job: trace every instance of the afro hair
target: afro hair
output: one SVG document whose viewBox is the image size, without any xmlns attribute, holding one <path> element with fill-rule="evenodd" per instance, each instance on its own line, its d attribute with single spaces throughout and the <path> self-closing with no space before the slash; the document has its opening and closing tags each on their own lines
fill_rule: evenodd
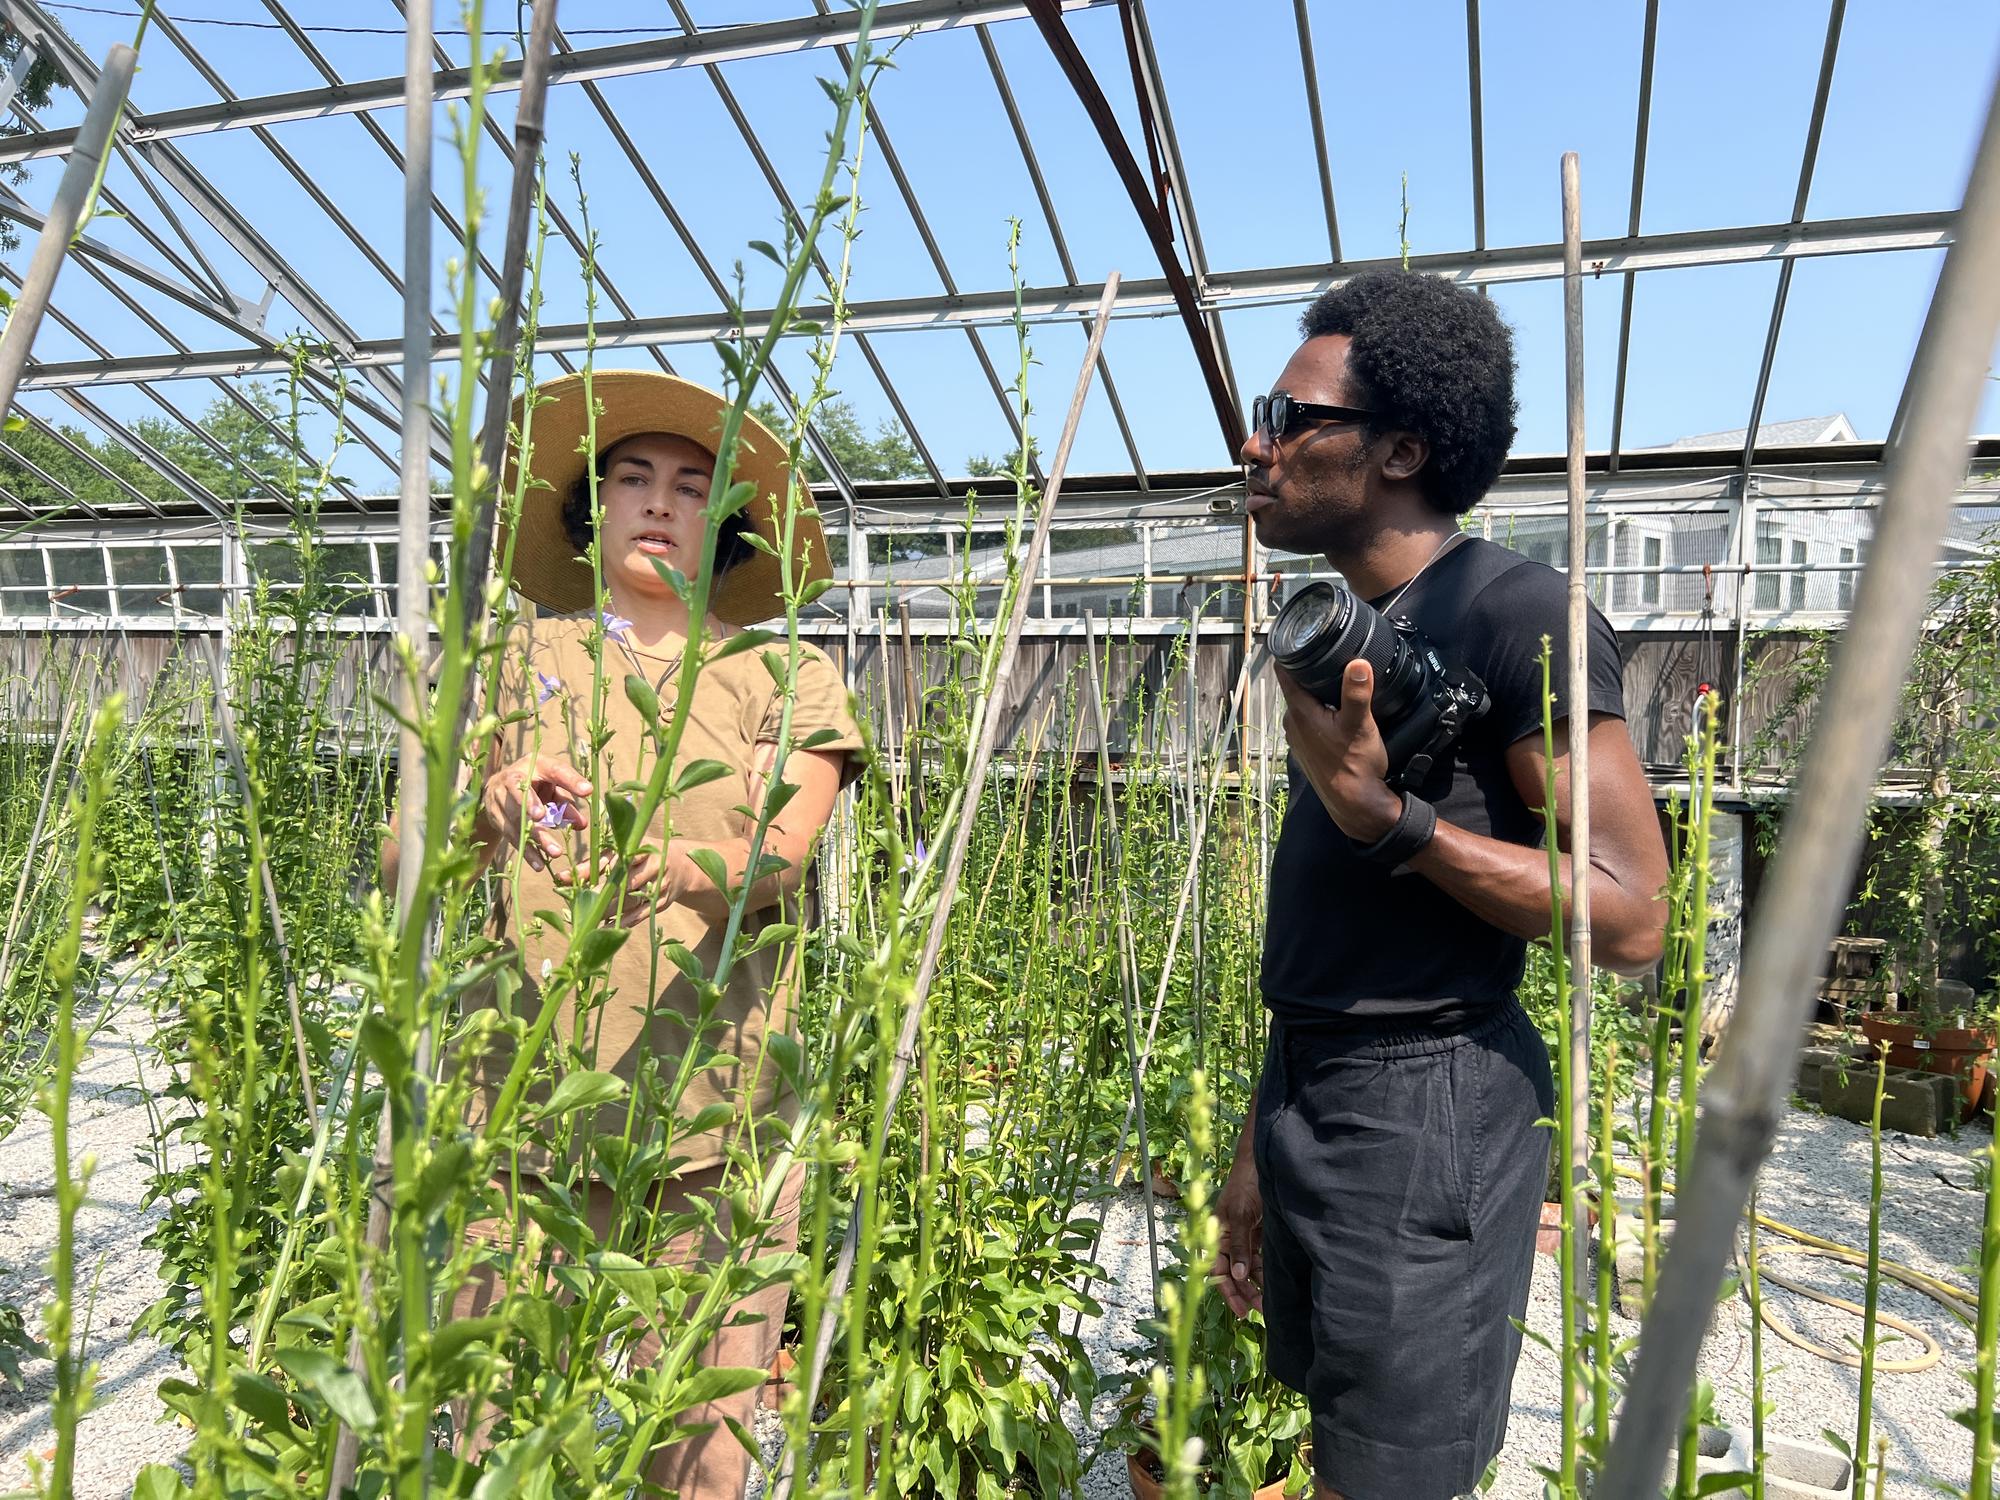
<svg viewBox="0 0 2000 1500">
<path fill-rule="evenodd" d="M 1426 440 L 1430 454 L 1418 477 L 1426 499 L 1449 514 L 1462 514 L 1476 505 L 1497 478 L 1515 435 L 1514 355 L 1511 332 L 1491 302 L 1476 293 L 1432 276 L 1393 271 L 1362 274 L 1324 293 L 1311 304 L 1300 321 L 1306 338 L 1343 334 L 1349 338 L 1347 401 L 1379 413 L 1369 427 L 1371 437 L 1387 430 L 1406 430 Z"/>
</svg>

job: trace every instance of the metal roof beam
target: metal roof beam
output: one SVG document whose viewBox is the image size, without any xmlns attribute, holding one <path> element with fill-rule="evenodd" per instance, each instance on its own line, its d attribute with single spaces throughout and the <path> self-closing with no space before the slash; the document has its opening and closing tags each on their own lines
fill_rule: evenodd
<svg viewBox="0 0 2000 1500">
<path fill-rule="evenodd" d="M 1308 12 L 1307 0 L 1294 0 L 1294 10 L 1309 113 L 1328 235 L 1331 261 L 1339 262 L 1342 257 L 1326 133 Z"/>
<path fill-rule="evenodd" d="M 320 337 L 346 358 L 356 343 L 355 334 L 335 310 L 263 239 L 241 214 L 176 148 L 164 141 L 139 139 L 135 121 L 128 116 L 120 125 L 117 140 L 135 150 L 175 193 L 187 201 L 260 276 L 277 289 Z M 67 33 L 50 21 L 32 0 L 0 0 L 0 16 L 35 44 L 40 45 L 81 93 L 94 86 L 97 67 Z M 401 408 L 399 382 L 381 366 L 356 364 L 363 377 L 392 407 Z M 432 453 L 441 461 L 448 460 L 450 450 L 440 423 L 433 422 Z"/>
<path fill-rule="evenodd" d="M 1166 160 L 1165 164 L 1175 208 L 1186 234 L 1190 268 L 1200 300 L 1206 296 L 1209 268 L 1163 76 L 1158 63 L 1143 0 L 1130 0 L 1130 12 L 1137 41 L 1140 71 L 1159 130 Z M 1239 427 L 1242 393 L 1235 376 L 1221 317 L 1211 308 L 1205 317 L 1225 386 L 1240 414 L 1236 425 L 1224 424 L 1225 441 Z"/>
<path fill-rule="evenodd" d="M 1587 273 L 1597 275 L 1835 255 L 1942 249 L 1952 241 L 1954 214 L 1937 212 L 1588 240 L 1583 249 Z M 22 380 L 22 389 L 53 389 L 70 386 L 229 374 L 275 373 L 289 368 L 289 360 L 254 347 L 174 356 L 154 355 L 36 365 Z M 951 330 L 966 324 L 1005 326 L 1014 318 L 1016 293 L 1010 289 L 851 303 L 848 329 L 864 332 Z M 1397 268 L 1399 259 L 1391 258 L 1213 274 L 1204 305 L 1213 309 L 1305 302 L 1360 273 Z M 1561 247 L 1542 245 L 1411 256 L 1410 270 L 1473 285 L 1552 280 L 1561 275 Z M 709 342 L 733 333 L 734 321 L 720 311 L 597 323 L 599 348 Z M 1100 284 L 1024 290 L 1021 311 L 1030 322 L 1083 322 L 1103 293 Z M 1114 317 L 1171 316 L 1176 306 L 1168 282 L 1157 278 L 1122 282 Z M 358 341 L 340 362 L 363 371 L 400 362 L 400 341 L 392 339 Z M 536 346 L 543 353 L 580 350 L 586 341 L 583 324 L 543 326 Z M 806 307 L 799 316 L 822 321 L 830 315 L 824 307 Z M 769 320 L 768 311 L 751 310 L 743 316 L 752 327 Z"/>
<path fill-rule="evenodd" d="M 1471 181 L 1475 248 L 1483 250 L 1486 244 L 1483 138 L 1483 110 L 1481 64 L 1481 32 L 1478 0 L 1466 0 L 1466 22 L 1469 96 L 1469 122 Z"/>
<path fill-rule="evenodd" d="M 1639 235 L 1650 126 L 1650 111 L 1654 77 L 1659 8 L 1659 0 L 1647 0 L 1643 37 L 1627 235 L 1636 239 Z M 1615 472 L 1621 449 L 1635 283 L 1633 274 L 1624 275 L 1618 339 L 1609 462 Z"/>
<path fill-rule="evenodd" d="M 123 492 L 133 501 L 155 518 L 165 519 L 168 513 L 151 497 L 103 463 L 100 458 L 53 424 L 30 410 L 17 406 L 16 410 L 27 417 L 31 427 L 49 438 Z"/>
<path fill-rule="evenodd" d="M 857 40 L 857 13 L 843 9 L 830 16 L 813 15 L 718 29 L 693 36 L 665 37 L 573 51 L 551 62 L 550 85 L 801 52 Z M 401 106 L 405 76 L 397 75 L 130 117 L 128 140 L 139 146 L 183 136 Z M 872 33 L 878 37 L 925 33 L 1027 16 L 1026 0 L 907 0 L 878 7 Z M 0 164 L 67 154 L 77 132 L 67 129 L 34 132 L 0 143 Z M 469 70 L 451 67 L 434 76 L 434 97 L 439 101 L 463 98 L 469 93 Z M 520 87 L 520 59 L 504 62 L 489 89 L 496 93 Z M 1068 11 L 1116 3 L 1112 0 L 1051 0 Z M 31 9 L 34 0 L 0 0 L 0 15 Z M 36 41 L 50 28 L 40 23 L 30 35 Z"/>
<path fill-rule="evenodd" d="M 1060 264 L 1068 281 L 1074 284 L 1079 278 L 1050 192 L 1008 78 L 986 26 L 980 26 L 976 32 L 1041 208 Z M 1100 350 L 1097 371 L 1141 490 L 1148 487 L 1148 475 L 1115 383 L 1107 351 Z M 1085 323 L 1086 336 L 1091 326 Z"/>
<path fill-rule="evenodd" d="M 1791 223 L 1802 222 L 1810 193 L 1843 26 L 1846 0 L 1831 0 L 1828 24 L 1793 207 Z M 1751 468 L 1796 261 L 1788 260 L 1781 265 L 1746 429 L 1741 465 L 1746 473 Z"/>
<path fill-rule="evenodd" d="M 594 80 L 581 83 L 584 93 L 631 166 L 725 310 L 731 305 L 733 296 L 642 155 Z M 806 423 L 803 434 L 805 444 L 844 498 L 852 501 L 853 485 L 824 437 L 812 423 Z M 798 406 L 782 375 L 772 366 L 766 376 L 782 406 L 796 422 Z M 559 26 L 554 33 L 555 52 L 551 64 L 573 53 Z M 538 335 L 537 352 L 546 348 Z"/>
<path fill-rule="evenodd" d="M 702 68 L 794 231 L 804 240 L 808 227 L 805 219 L 791 201 L 785 185 L 717 64 L 709 63 Z M 942 493 L 944 483 L 941 472 L 869 340 L 849 324 L 849 331 L 931 477 Z M 1020 427 L 990 366 L 982 357 L 982 361 L 1017 439 L 1021 441 Z M 682 0 L 668 0 L 677 21 L 689 37 L 699 34 Z M 831 288 L 835 279 L 832 271 L 814 245 L 811 257 L 822 282 Z M 843 46 L 837 55 L 844 60 L 848 55 Z"/>
</svg>

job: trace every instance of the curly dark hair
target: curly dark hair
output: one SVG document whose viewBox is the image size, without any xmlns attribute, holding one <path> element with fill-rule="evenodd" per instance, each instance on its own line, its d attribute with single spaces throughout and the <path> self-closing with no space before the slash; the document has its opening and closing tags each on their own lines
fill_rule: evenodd
<svg viewBox="0 0 2000 1500">
<path fill-rule="evenodd" d="M 1448 514 L 1462 514 L 1477 504 L 1498 476 L 1515 435 L 1514 355 L 1512 333 L 1491 302 L 1475 293 L 1433 276 L 1394 271 L 1362 274 L 1317 297 L 1300 320 L 1306 338 L 1343 334 L 1349 338 L 1347 401 L 1381 414 L 1367 427 L 1370 438 L 1392 429 L 1413 432 L 1427 441 L 1430 454 L 1418 477 L 1425 497 Z"/>
<path fill-rule="evenodd" d="M 560 516 L 565 534 L 580 556 L 586 552 L 593 535 L 592 518 L 591 476 L 587 473 L 579 477 L 564 500 Z M 718 580 L 732 567 L 747 559 L 753 550 L 748 538 L 752 528 L 746 512 L 740 510 L 722 520 L 717 535 L 714 575 Z M 595 462 L 596 480 L 601 484 L 607 476 L 609 448 L 599 454 Z"/>
</svg>

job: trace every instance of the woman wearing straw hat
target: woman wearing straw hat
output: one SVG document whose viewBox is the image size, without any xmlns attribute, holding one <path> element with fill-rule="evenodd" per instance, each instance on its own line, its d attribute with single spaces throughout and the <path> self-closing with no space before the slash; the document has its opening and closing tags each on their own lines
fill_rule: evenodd
<svg viewBox="0 0 2000 1500">
<path fill-rule="evenodd" d="M 797 788 L 769 825 L 759 852 L 785 863 L 752 886 L 742 933 L 752 939 L 790 904 L 859 741 L 840 674 L 822 652 L 801 643 L 787 727 L 785 694 L 757 649 L 717 656 L 713 645 L 782 610 L 786 449 L 762 425 L 744 421 L 733 474 L 755 484 L 755 499 L 720 526 L 693 705 L 675 762 L 719 761 L 729 772 L 671 797 L 628 875 L 620 923 L 635 930 L 609 961 L 607 1000 L 578 1018 L 567 1004 L 544 1052 L 624 1079 L 628 1096 L 579 1124 L 575 1166 L 588 1173 L 588 1219 L 599 1240 L 621 1227 L 620 1248 L 657 1264 L 713 1261 L 727 1240 L 697 1231 L 635 1245 L 638 1226 L 671 1219 L 697 1199 L 715 1203 L 726 1235 L 725 1153 L 738 1147 L 766 1160 L 798 1108 L 764 1049 L 764 1037 L 789 1029 L 794 980 L 788 943 L 739 952 L 708 1025 L 699 1027 L 695 988 L 667 956 L 668 943 L 684 944 L 712 977 L 723 955 L 729 904 L 695 860 L 713 850 L 737 885 L 749 864 L 751 832 L 788 731 L 782 778 Z M 601 621 L 589 548 L 593 510 L 585 388 L 577 375 L 541 387 L 533 416 L 532 479 L 513 537 L 512 586 L 542 611 L 506 645 L 495 707 L 501 722 L 475 829 L 488 857 L 521 858 L 498 887 L 487 932 L 523 955 L 512 1012 L 530 1024 L 541 1010 L 539 980 L 566 956 L 567 940 L 534 914 L 562 910 L 591 838 L 587 805 L 594 791 L 643 778 L 655 762 L 654 730 L 623 688 L 628 673 L 647 681 L 670 718 L 690 632 L 689 605 L 662 569 L 697 579 L 725 402 L 713 392 L 663 373 L 619 371 L 594 374 L 596 530 L 609 613 Z M 647 1480 L 691 1500 L 741 1497 L 751 1460 L 726 1424 L 751 1425 L 755 1390 L 681 1414 L 711 1430 L 651 1455 Z M 675 1074 L 696 1033 L 715 1052 L 678 1098 L 664 1173 L 652 1192 L 613 1194 L 604 1139 L 660 1139 L 670 1121 L 645 1106 Z M 782 1282 L 732 1307 L 703 1363 L 768 1369 L 776 1352 L 787 1296 Z M 817 516 L 803 508 L 791 520 L 791 587 L 829 575 Z M 479 1268 L 457 1299 L 456 1316 L 475 1316 L 504 1294 L 505 1259 Z M 791 1171 L 763 1254 L 794 1248 L 801 1167 Z M 471 1064 L 487 1108 L 512 1059 L 496 1047 Z M 660 1336 L 650 1328 L 632 1355 L 636 1366 L 658 1359 Z M 489 1241 L 509 1238 L 518 1214 L 472 1231 Z M 726 1121 L 691 1135 L 678 1126 L 705 1111 Z M 553 1173 L 548 1154 L 523 1152 L 523 1171 Z"/>
</svg>

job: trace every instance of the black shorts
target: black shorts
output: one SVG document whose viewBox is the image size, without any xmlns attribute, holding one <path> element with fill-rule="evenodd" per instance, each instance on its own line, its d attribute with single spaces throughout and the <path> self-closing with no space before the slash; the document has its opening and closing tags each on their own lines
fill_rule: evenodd
<svg viewBox="0 0 2000 1500">
<path fill-rule="evenodd" d="M 1554 1098 L 1547 1049 L 1517 1002 L 1457 1035 L 1332 1036 L 1274 1022 L 1256 1108 L 1254 1151 L 1264 1205 L 1265 1312 L 1270 1370 L 1307 1397 L 1313 1414 L 1313 1464 L 1322 1482 L 1350 1500 L 1443 1500 L 1472 1491 L 1502 1445 L 1533 1267 L 1535 1232 L 1546 1187 Z"/>
</svg>

